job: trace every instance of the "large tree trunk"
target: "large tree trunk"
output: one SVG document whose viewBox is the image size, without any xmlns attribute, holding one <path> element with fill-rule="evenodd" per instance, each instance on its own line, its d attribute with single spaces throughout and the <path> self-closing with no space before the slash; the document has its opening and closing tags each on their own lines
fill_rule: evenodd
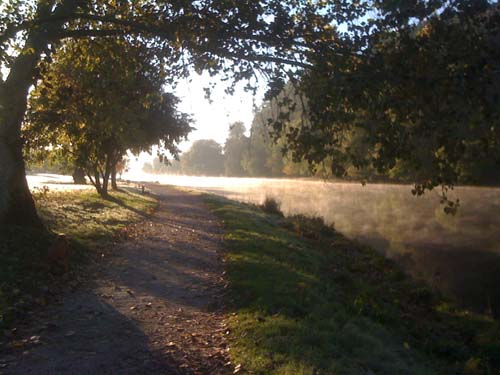
<svg viewBox="0 0 500 375">
<path fill-rule="evenodd" d="M 64 21 L 55 21 L 40 25 L 29 32 L 23 51 L 18 56 L 10 67 L 10 72 L 5 82 L 0 84 L 0 227 L 7 225 L 19 225 L 35 227 L 44 227 L 37 214 L 33 200 L 27 184 L 22 150 L 21 127 L 27 106 L 27 100 L 30 86 L 36 81 L 36 69 L 41 54 L 47 47 L 50 33 L 62 25 Z M 70 14 L 76 10 L 77 4 L 75 0 L 65 0 L 58 5 L 57 9 L 53 10 L 55 1 L 37 1 L 37 11 L 34 19 L 47 19 L 53 11 L 58 16 Z"/>
<path fill-rule="evenodd" d="M 105 165 L 105 167 L 103 175 L 103 179 L 101 196 L 106 198 L 107 196 L 108 198 L 108 190 L 111 173 L 112 169 L 111 167 L 111 163 L 108 156 Z"/>
<path fill-rule="evenodd" d="M 94 180 L 92 180 L 93 183 L 95 187 L 98 194 L 102 195 L 102 188 L 100 174 L 96 169 L 94 173 Z"/>
<path fill-rule="evenodd" d="M 85 177 L 85 172 L 81 167 L 75 166 L 74 169 L 72 176 L 75 184 L 80 184 L 84 185 L 87 183 Z"/>
<path fill-rule="evenodd" d="M 117 177 L 116 164 L 114 164 L 111 169 L 111 185 L 113 190 L 118 190 L 117 181 Z"/>
<path fill-rule="evenodd" d="M 22 151 L 21 126 L 27 106 L 27 98 L 29 89 L 33 82 L 43 40 L 39 34 L 29 37 L 23 51 L 15 61 L 6 80 L 2 85 L 0 91 L 0 226 L 9 225 L 22 225 L 36 227 L 43 227 L 37 214 L 34 203 L 29 190 L 25 174 L 25 166 Z"/>
<path fill-rule="evenodd" d="M 8 135 L 0 134 L 0 141 L 0 227 L 11 225 L 20 225 L 34 227 L 43 227 L 42 223 L 38 216 L 31 194 L 29 190 L 25 174 L 25 167 L 22 155 L 22 146 L 20 140 L 16 140 Z"/>
</svg>

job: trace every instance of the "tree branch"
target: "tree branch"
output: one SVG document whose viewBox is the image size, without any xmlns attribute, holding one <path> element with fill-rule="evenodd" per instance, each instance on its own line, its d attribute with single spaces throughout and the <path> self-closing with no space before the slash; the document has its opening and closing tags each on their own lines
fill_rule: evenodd
<svg viewBox="0 0 500 375">
<path fill-rule="evenodd" d="M 250 55 L 241 53 L 236 53 L 221 51 L 223 52 L 219 52 L 224 56 L 254 62 L 272 62 L 282 64 L 309 69 L 313 68 L 313 65 L 303 62 L 289 59 L 276 56 L 254 54 Z"/>
<path fill-rule="evenodd" d="M 69 38 L 73 38 L 77 39 L 91 37 L 107 37 L 127 34 L 131 34 L 131 31 L 126 31 L 122 29 L 79 29 L 75 30 L 62 30 L 55 33 L 51 34 L 50 40 L 61 40 Z"/>
</svg>

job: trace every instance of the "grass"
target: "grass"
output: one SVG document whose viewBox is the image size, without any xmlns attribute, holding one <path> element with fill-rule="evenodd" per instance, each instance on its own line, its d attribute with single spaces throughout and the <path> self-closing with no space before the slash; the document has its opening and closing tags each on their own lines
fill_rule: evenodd
<svg viewBox="0 0 500 375">
<path fill-rule="evenodd" d="M 132 190 L 116 192 L 112 192 L 109 200 L 102 199 L 97 193 L 89 191 L 52 192 L 43 189 L 33 192 L 39 214 L 46 225 L 52 233 L 41 232 L 18 227 L 3 228 L 0 235 L 0 328 L 6 328 L 12 325 L 15 319 L 22 318 L 33 305 L 47 303 L 47 295 L 59 284 L 71 283 L 76 270 L 88 257 L 117 240 L 122 229 L 152 212 L 156 206 L 156 202 L 153 198 L 136 193 Z M 47 264 L 47 250 L 53 240 L 55 234 L 65 234 L 70 240 L 71 260 L 71 273 L 64 275 L 54 274 Z"/>
<path fill-rule="evenodd" d="M 113 240 L 115 235 L 122 229 L 132 222 L 137 221 L 151 213 L 157 205 L 156 199 L 140 194 L 135 190 L 130 189 L 111 192 L 111 199 L 103 199 L 96 193 L 92 191 L 54 192 L 38 199 L 38 207 L 40 215 L 48 228 L 54 232 L 64 234 L 88 248 L 95 248 Z"/>
<path fill-rule="evenodd" d="M 492 319 L 458 310 L 422 285 L 416 285 L 393 264 L 372 250 L 349 240 L 325 225 L 321 219 L 309 219 L 302 216 L 287 218 L 267 214 L 257 207 L 238 203 L 207 194 L 206 199 L 213 212 L 223 220 L 225 229 L 227 275 L 230 287 L 229 296 L 233 313 L 229 319 L 232 363 L 242 365 L 241 373 L 269 375 L 374 374 L 500 374 L 500 327 Z"/>
</svg>

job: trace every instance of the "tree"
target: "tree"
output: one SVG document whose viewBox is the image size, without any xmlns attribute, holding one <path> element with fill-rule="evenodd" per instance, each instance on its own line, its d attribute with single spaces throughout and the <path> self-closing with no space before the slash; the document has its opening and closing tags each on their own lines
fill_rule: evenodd
<svg viewBox="0 0 500 375">
<path fill-rule="evenodd" d="M 350 165 L 359 170 L 371 168 L 377 173 L 386 174 L 396 167 L 404 167 L 408 179 L 415 183 L 414 193 L 419 195 L 436 187 L 441 187 L 446 210 L 453 212 L 458 202 L 447 202 L 446 191 L 458 182 L 467 181 L 466 172 L 489 164 L 488 170 L 497 181 L 500 174 L 500 6 L 485 1 L 426 2 L 379 2 L 378 17 L 361 22 L 349 33 L 337 35 L 345 53 L 339 53 L 337 42 L 331 43 L 318 42 L 314 53 L 308 54 L 308 60 L 315 66 L 297 80 L 292 80 L 297 91 L 307 99 L 307 119 L 290 127 L 291 120 L 287 117 L 295 108 L 291 100 L 281 99 L 283 111 L 274 124 L 275 132 L 286 135 L 289 148 L 297 158 L 304 158 L 314 165 L 330 157 L 332 171 L 339 176 L 346 176 Z M 363 152 L 358 152 L 351 142 L 355 134 L 362 135 Z"/>
<path fill-rule="evenodd" d="M 210 139 L 196 140 L 187 152 L 182 155 L 181 160 L 181 167 L 184 173 L 195 175 L 216 176 L 221 176 L 224 172 L 224 158 L 222 152 L 222 147 L 215 141 Z"/>
<path fill-rule="evenodd" d="M 38 80 L 38 66 L 42 59 L 50 60 L 50 55 L 60 46 L 60 40 L 86 38 L 98 39 L 116 35 L 128 36 L 155 50 L 158 56 L 169 69 L 173 78 L 177 78 L 188 73 L 191 66 L 198 71 L 207 70 L 212 74 L 220 72 L 235 82 L 254 77 L 256 69 L 267 75 L 274 75 L 279 65 L 290 64 L 299 67 L 309 66 L 297 54 L 308 47 L 304 43 L 305 38 L 316 33 L 317 22 L 309 22 L 315 17 L 322 18 L 324 4 L 313 5 L 310 1 L 281 1 L 269 0 L 260 2 L 246 1 L 160 1 L 146 0 L 130 1 L 72 0 L 34 0 L 29 2 L 11 0 L 0 4 L 0 64 L 10 70 L 0 85 L 0 225 L 17 224 L 41 226 L 26 182 L 20 131 L 27 104 L 27 99 L 30 88 Z"/>
<path fill-rule="evenodd" d="M 30 88 L 37 80 L 39 61 L 48 59 L 63 39 L 126 35 L 156 50 L 174 78 L 187 74 L 190 66 L 198 71 L 207 70 L 212 74 L 219 72 L 234 82 L 255 77 L 257 72 L 270 79 L 269 96 L 281 91 L 286 81 L 300 82 L 301 93 L 310 98 L 309 125 L 289 136 L 290 149 L 310 161 L 320 160 L 326 153 L 335 161 L 343 156 L 334 149 L 340 132 L 357 115 L 356 121 L 366 127 L 375 119 L 371 137 L 378 150 L 374 163 L 381 168 L 392 165 L 407 147 L 401 139 L 416 139 L 437 128 L 436 144 L 445 145 L 438 158 L 431 155 L 434 176 L 419 186 L 430 187 L 441 181 L 445 185 L 454 181 L 448 175 L 448 164 L 454 165 L 453 154 L 459 154 L 461 141 L 456 142 L 457 153 L 446 139 L 463 137 L 440 137 L 450 131 L 427 121 L 433 110 L 427 110 L 421 118 L 418 111 L 404 110 L 421 103 L 425 93 L 441 80 L 441 72 L 446 77 L 459 77 L 452 91 L 442 90 L 434 99 L 448 94 L 456 109 L 488 108 L 479 117 L 498 120 L 490 102 L 496 100 L 497 59 L 490 59 L 497 53 L 498 13 L 494 11 L 484 23 L 475 17 L 489 7 L 487 0 L 408 0 L 312 1 L 308 0 L 220 1 L 212 0 L 190 1 L 185 0 L 169 1 L 34 0 L 26 4 L 20 0 L 11 0 L 0 5 L 0 63 L 9 67 L 9 74 L 0 86 L 0 224 L 40 225 L 26 181 L 20 132 Z M 487 149 L 497 148 L 498 128 L 495 121 L 494 130 L 489 133 L 481 125 L 482 133 L 465 141 L 472 143 L 487 141 Z M 422 120 L 415 123 L 431 123 L 432 127 L 418 126 L 410 130 L 393 124 L 409 119 L 413 122 L 415 115 Z M 432 56 L 440 56 L 436 66 L 440 74 L 423 75 L 417 66 L 432 67 Z M 418 28 L 429 24 L 432 31 L 430 40 L 418 35 Z M 415 157 L 412 164 L 425 168 L 425 160 Z M 458 117 L 449 111 L 446 123 L 453 123 Z M 278 132 L 286 121 L 286 115 L 275 124 Z M 443 64 L 447 61 L 459 61 L 456 72 L 452 64 Z M 479 93 L 479 99 L 473 97 L 483 87 L 489 94 Z M 460 87 L 471 89 L 462 98 Z M 398 108 L 392 108 L 391 102 L 401 103 Z M 490 51 L 484 61 L 483 51 Z M 469 113 L 467 119 L 477 122 Z M 420 80 L 428 83 L 412 85 Z M 408 90 L 399 91 L 407 83 Z"/>
<path fill-rule="evenodd" d="M 114 166 L 111 172 L 111 184 L 113 189 L 116 190 L 118 189 L 117 182 L 117 176 L 119 175 L 121 180 L 121 178 L 123 173 L 128 171 L 128 168 L 129 160 L 127 155 L 123 155 Z"/>
<path fill-rule="evenodd" d="M 153 164 L 148 162 L 145 162 L 143 165 L 143 169 L 142 167 L 143 172 L 151 174 L 154 173 Z"/>
<path fill-rule="evenodd" d="M 152 174 L 182 174 L 180 159 L 168 159 L 164 157 L 160 157 L 158 156 L 153 159 L 152 163 L 146 162 L 143 166 L 142 170 L 147 173 Z"/>
<path fill-rule="evenodd" d="M 153 166 L 153 173 L 161 174 L 167 172 L 169 167 L 170 161 L 166 159 L 161 160 L 160 157 L 157 157 L 153 159 L 152 168 Z"/>
<path fill-rule="evenodd" d="M 154 55 L 140 44 L 133 43 L 123 38 L 110 38 L 103 40 L 84 40 L 68 42 L 54 55 L 52 63 L 44 68 L 41 82 L 32 94 L 24 134 L 29 148 L 58 154 L 86 172 L 87 176 L 102 196 L 107 196 L 109 180 L 115 189 L 117 168 L 128 149 L 137 154 L 143 151 L 149 151 L 155 143 L 175 156 L 178 151 L 176 145 L 191 130 L 187 116 L 175 110 L 176 99 L 171 95 L 162 92 L 162 84 L 165 80 L 162 68 L 154 62 Z"/>
<path fill-rule="evenodd" d="M 244 155 L 248 147 L 248 137 L 244 135 L 246 130 L 243 122 L 236 122 L 231 125 L 230 126 L 228 138 L 226 140 L 224 147 L 224 168 L 226 176 L 243 176 L 245 172 L 242 164 Z"/>
</svg>

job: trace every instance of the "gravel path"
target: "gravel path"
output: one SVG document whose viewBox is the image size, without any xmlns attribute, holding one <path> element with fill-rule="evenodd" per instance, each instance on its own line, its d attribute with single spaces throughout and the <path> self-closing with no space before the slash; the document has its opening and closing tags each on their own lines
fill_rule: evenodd
<svg viewBox="0 0 500 375">
<path fill-rule="evenodd" d="M 205 207 L 201 197 L 167 187 L 151 186 L 151 190 L 158 195 L 160 202 L 157 212 L 153 217 L 130 228 L 130 239 L 112 249 L 111 256 L 99 269 L 95 280 L 62 297 L 58 304 L 53 305 L 34 319 L 38 325 L 15 333 L 8 352 L 0 360 L 0 373 L 50 375 L 65 374 L 218 374 L 233 373 L 228 363 L 225 338 L 226 330 L 222 303 L 223 287 L 221 253 L 221 226 Z"/>
</svg>

